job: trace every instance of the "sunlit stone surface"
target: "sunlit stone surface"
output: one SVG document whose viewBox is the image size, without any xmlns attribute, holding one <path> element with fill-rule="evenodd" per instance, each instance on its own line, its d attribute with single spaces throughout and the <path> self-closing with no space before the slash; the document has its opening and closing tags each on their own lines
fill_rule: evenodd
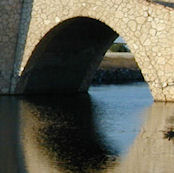
<svg viewBox="0 0 174 173">
<path fill-rule="evenodd" d="M 124 38 L 135 57 L 138 64 L 141 69 L 146 81 L 149 85 L 155 100 L 160 101 L 174 101 L 174 75 L 173 71 L 174 61 L 174 9 L 171 7 L 174 1 L 159 1 L 135 0 L 131 1 L 125 0 L 117 0 L 113 1 L 107 0 L 96 0 L 95 2 L 90 0 L 63 0 L 37 0 L 21 1 L 17 0 L 11 1 L 1 0 L 0 5 L 1 10 L 0 11 L 1 20 L 0 29 L 0 57 L 1 61 L 0 65 L 1 69 L 0 78 L 0 94 L 24 93 L 25 89 L 15 90 L 17 84 L 26 72 L 27 70 L 29 77 L 31 67 L 39 68 L 40 61 L 35 65 L 31 63 L 33 55 L 37 52 L 39 52 L 36 57 L 37 60 L 43 57 L 43 52 L 47 55 L 47 49 L 48 43 L 52 43 L 54 37 L 46 41 L 38 50 L 38 45 L 40 45 L 43 39 L 61 24 L 65 24 L 69 18 L 84 17 L 98 20 L 105 24 Z M 83 75 L 83 79 L 79 80 L 80 86 L 79 84 L 76 90 L 81 91 L 86 91 L 94 72 L 109 44 L 112 39 L 108 36 L 108 42 L 102 42 L 98 48 L 102 53 L 98 55 L 98 59 L 94 56 L 94 63 L 92 60 L 88 69 L 87 67 L 86 75 Z M 86 55 L 86 51 L 78 49 L 79 51 L 73 53 Z M 71 47 L 77 44 L 76 39 L 68 46 Z M 26 85 L 28 78 L 20 84 L 22 87 Z M 89 37 L 88 42 L 92 41 L 94 37 Z M 62 81 L 62 78 L 57 78 L 56 81 Z M 45 67 L 39 73 L 43 74 Z M 50 92 L 51 90 L 51 86 L 54 86 L 54 81 L 50 86 Z M 62 87 L 66 88 L 66 83 L 64 83 Z M 58 65 L 52 68 L 58 69 Z M 34 82 L 33 87 L 38 86 Z M 42 91 L 37 88 L 37 92 Z M 31 66 L 27 67 L 29 62 Z M 101 34 L 102 38 L 105 34 Z M 59 32 L 54 33 L 59 35 Z M 42 84 L 42 87 L 47 85 Z M 79 69 L 74 67 L 74 69 Z M 73 87 L 73 82 L 71 84 Z"/>
</svg>

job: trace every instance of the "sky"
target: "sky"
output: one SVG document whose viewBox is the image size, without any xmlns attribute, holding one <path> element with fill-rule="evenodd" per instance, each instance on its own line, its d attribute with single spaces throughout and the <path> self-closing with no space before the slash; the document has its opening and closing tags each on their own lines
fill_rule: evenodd
<svg viewBox="0 0 174 173">
<path fill-rule="evenodd" d="M 123 39 L 123 38 L 119 36 L 114 42 L 115 43 L 126 43 Z"/>
</svg>

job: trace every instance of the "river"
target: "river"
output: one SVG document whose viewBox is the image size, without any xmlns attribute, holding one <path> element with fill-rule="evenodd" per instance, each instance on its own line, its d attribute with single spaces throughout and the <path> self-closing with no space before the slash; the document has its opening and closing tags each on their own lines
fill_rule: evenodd
<svg viewBox="0 0 174 173">
<path fill-rule="evenodd" d="M 154 103 L 147 85 L 142 83 L 137 83 L 118 85 L 109 85 L 91 86 L 89 90 L 89 94 L 85 94 L 60 96 L 34 96 L 26 97 L 2 96 L 0 100 L 0 173 L 96 173 L 172 173 L 174 169 L 174 141 L 172 137 L 173 133 L 174 119 L 174 103 Z"/>
</svg>

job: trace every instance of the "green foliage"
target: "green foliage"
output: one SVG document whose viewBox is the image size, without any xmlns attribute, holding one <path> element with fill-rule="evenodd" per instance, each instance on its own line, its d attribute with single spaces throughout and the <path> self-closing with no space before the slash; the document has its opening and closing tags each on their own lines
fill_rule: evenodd
<svg viewBox="0 0 174 173">
<path fill-rule="evenodd" d="M 124 43 L 115 43 L 114 45 L 113 43 L 109 50 L 112 52 L 130 52 L 130 50 L 126 47 Z"/>
</svg>

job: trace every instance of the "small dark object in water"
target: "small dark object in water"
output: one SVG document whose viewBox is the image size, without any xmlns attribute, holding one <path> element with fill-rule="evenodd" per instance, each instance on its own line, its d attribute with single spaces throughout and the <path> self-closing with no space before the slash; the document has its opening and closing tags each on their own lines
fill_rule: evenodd
<svg viewBox="0 0 174 173">
<path fill-rule="evenodd" d="M 174 129 L 173 128 L 169 128 L 169 130 L 165 131 L 164 132 L 164 138 L 169 140 L 169 141 L 174 138 Z"/>
</svg>

